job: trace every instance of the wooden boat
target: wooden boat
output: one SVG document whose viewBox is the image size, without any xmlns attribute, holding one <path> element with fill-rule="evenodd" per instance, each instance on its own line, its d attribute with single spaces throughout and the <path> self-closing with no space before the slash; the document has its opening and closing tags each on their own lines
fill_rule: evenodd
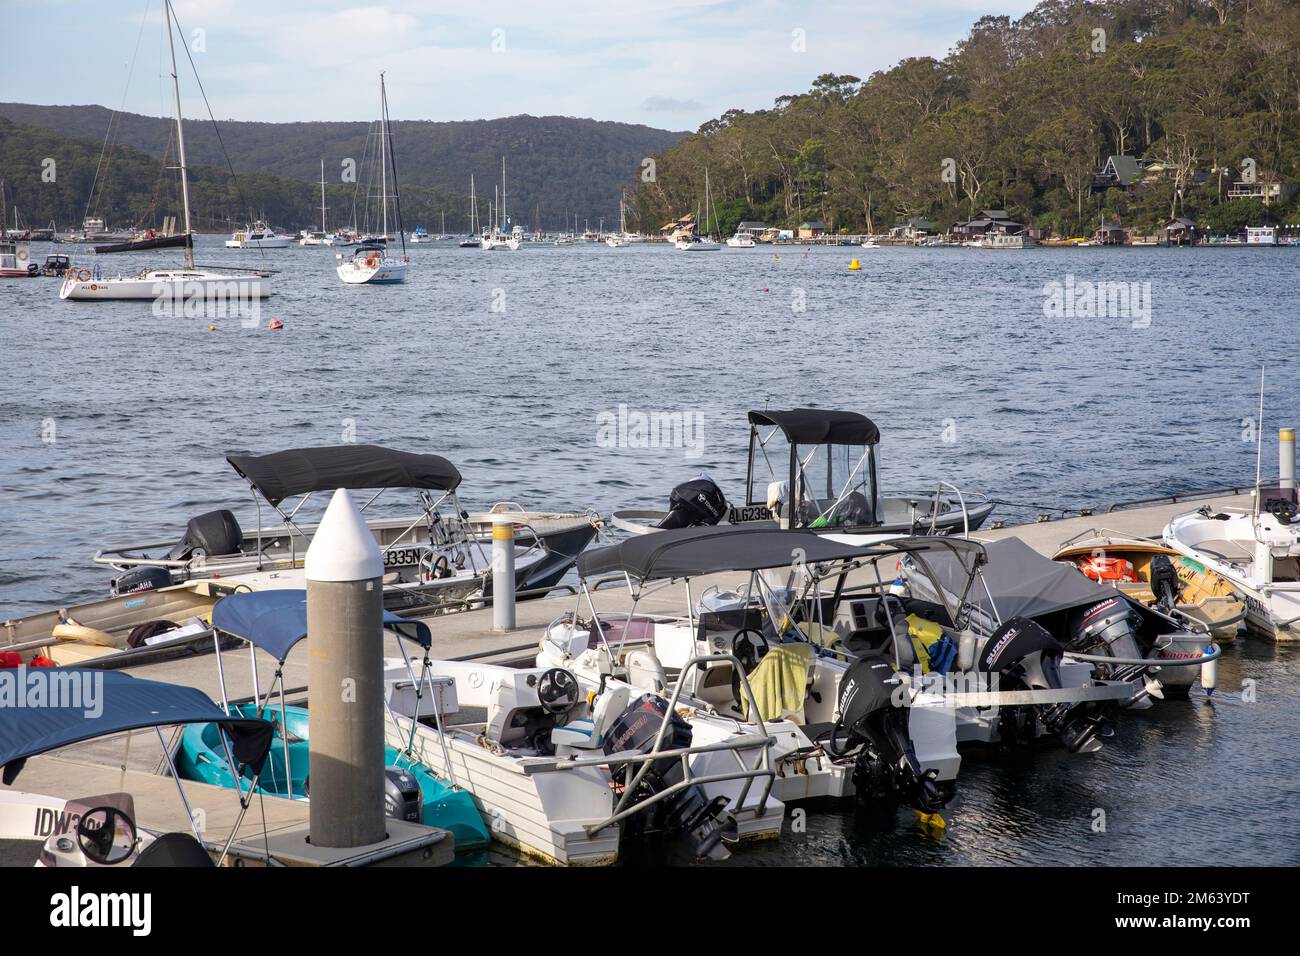
<svg viewBox="0 0 1300 956">
<path fill-rule="evenodd" d="M 97 245 L 93 248 L 96 254 L 107 254 L 140 251 L 163 248 L 186 247 L 192 248 L 192 237 L 188 235 L 152 235 L 147 233 L 126 241 L 103 245 Z"/>
<path fill-rule="evenodd" d="M 1063 543 L 1054 556 L 1055 560 L 1073 564 L 1094 581 L 1112 586 L 1144 605 L 1153 605 L 1158 600 L 1151 587 L 1152 561 L 1158 556 L 1167 556 L 1181 584 L 1173 609 L 1179 613 L 1207 626 L 1216 640 L 1221 642 L 1235 640 L 1238 627 L 1245 619 L 1246 606 L 1242 597 L 1228 581 L 1202 563 L 1184 555 L 1158 541 L 1135 537 L 1104 529 L 1090 529 Z"/>
</svg>

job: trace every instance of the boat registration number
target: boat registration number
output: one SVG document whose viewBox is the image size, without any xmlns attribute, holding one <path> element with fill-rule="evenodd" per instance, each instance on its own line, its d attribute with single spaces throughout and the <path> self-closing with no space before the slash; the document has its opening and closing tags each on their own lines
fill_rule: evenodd
<svg viewBox="0 0 1300 956">
<path fill-rule="evenodd" d="M 384 552 L 384 561 L 385 567 L 400 567 L 418 565 L 423 549 L 415 548 L 395 548 Z"/>
<path fill-rule="evenodd" d="M 774 520 L 775 515 L 771 509 L 764 505 L 752 505 L 739 507 L 733 506 L 729 508 L 727 519 L 728 523 L 735 524 L 756 521 L 765 521 Z"/>
</svg>

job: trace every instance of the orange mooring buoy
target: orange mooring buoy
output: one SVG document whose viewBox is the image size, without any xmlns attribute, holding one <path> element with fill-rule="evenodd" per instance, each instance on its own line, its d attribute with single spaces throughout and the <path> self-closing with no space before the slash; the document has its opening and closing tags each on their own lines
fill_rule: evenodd
<svg viewBox="0 0 1300 956">
<path fill-rule="evenodd" d="M 283 322 L 278 319 L 274 319 L 269 322 L 268 328 L 271 330 L 278 330 L 283 328 Z"/>
</svg>

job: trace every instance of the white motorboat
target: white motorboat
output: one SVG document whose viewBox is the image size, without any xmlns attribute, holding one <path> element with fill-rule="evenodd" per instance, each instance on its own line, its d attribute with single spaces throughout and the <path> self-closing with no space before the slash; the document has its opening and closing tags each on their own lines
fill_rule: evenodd
<svg viewBox="0 0 1300 956">
<path fill-rule="evenodd" d="M 861 248 L 868 249 L 877 249 L 882 248 L 878 242 L 873 238 L 869 238 L 861 243 Z"/>
<path fill-rule="evenodd" d="M 634 539 L 586 554 L 579 560 L 580 591 L 574 611 L 551 623 L 539 646 L 537 666 L 569 668 L 587 688 L 606 690 L 620 681 L 636 693 L 665 693 L 678 681 L 683 687 L 678 709 L 699 740 L 730 738 L 738 731 L 775 739 L 771 755 L 777 774 L 772 793 L 783 802 L 857 796 L 902 803 L 931 822 L 952 797 L 960 765 L 954 710 L 938 695 L 918 692 L 909 669 L 914 659 L 906 623 L 892 637 L 882 628 L 880 647 L 862 643 L 866 630 L 852 624 L 850 597 L 833 583 L 843 574 L 870 564 L 890 566 L 905 555 L 955 552 L 978 557 L 981 545 L 950 538 L 860 538 L 762 529 L 714 530 L 680 529 L 651 540 Z M 639 599 L 673 579 L 685 584 L 686 612 L 682 616 L 637 613 Z M 624 613 L 597 612 L 590 583 L 604 576 L 624 577 L 631 591 L 632 609 Z M 684 673 L 685 662 L 708 658 L 707 666 Z M 903 668 L 884 665 L 880 652 L 897 661 L 907 654 Z M 743 572 L 743 586 L 722 576 Z M 695 598 L 691 585 L 711 581 Z M 843 642 L 862 653 L 863 664 Z M 791 554 L 803 556 L 792 568 Z"/>
<path fill-rule="evenodd" d="M 481 603 L 491 588 L 492 527 L 507 515 L 514 530 L 517 592 L 537 594 L 554 587 L 598 532 L 601 520 L 592 514 L 525 511 L 516 504 L 498 503 L 486 512 L 469 513 L 456 495 L 462 478 L 455 466 L 440 456 L 412 454 L 370 445 L 345 446 L 297 449 L 260 456 L 230 456 L 227 461 L 249 484 L 257 505 L 256 533 L 245 534 L 233 513 L 222 509 L 191 518 L 182 536 L 104 548 L 96 553 L 93 560 L 118 572 L 113 584 L 114 593 L 141 592 L 180 581 L 214 578 L 229 586 L 241 585 L 257 590 L 304 587 L 303 558 L 317 527 L 300 517 L 312 493 L 343 488 L 375 490 L 363 510 L 374 507 L 388 489 L 409 489 L 416 494 L 421 512 L 415 516 L 372 518 L 367 524 L 382 549 L 385 566 L 385 607 L 405 613 L 455 610 Z M 279 527 L 263 530 L 262 502 L 266 502 L 283 523 Z"/>
<path fill-rule="evenodd" d="M 860 413 L 825 409 L 751 410 L 749 414 L 750 443 L 743 504 L 732 504 L 707 475 L 681 484 L 670 494 L 669 511 L 615 510 L 610 521 L 621 530 L 638 535 L 691 524 L 769 524 L 795 528 L 828 529 L 900 534 L 966 534 L 980 527 L 994 510 L 994 503 L 978 493 L 964 492 L 947 481 L 936 481 L 931 489 L 913 494 L 879 493 L 875 450 L 881 436 L 876 425 Z"/>
<path fill-rule="evenodd" d="M 262 220 L 258 220 L 250 226 L 246 226 L 232 234 L 231 238 L 225 241 L 225 248 L 242 249 L 246 248 L 263 249 L 277 249 L 288 248 L 292 241 L 289 236 L 277 234 L 269 225 Z"/>
<path fill-rule="evenodd" d="M 771 738 L 738 730 L 717 740 L 694 742 L 691 727 L 680 715 L 681 681 L 667 694 L 636 695 L 622 682 L 586 694 L 572 671 L 559 667 L 522 669 L 473 662 L 425 660 L 416 668 L 401 646 L 403 657 L 387 659 L 385 676 L 388 697 L 387 742 L 471 794 L 494 839 L 551 864 L 592 866 L 616 863 L 622 839 L 662 832 L 685 839 L 698 856 L 719 859 L 729 856 L 728 844 L 779 838 L 785 806 L 769 794 L 774 774 L 769 756 Z M 686 662 L 685 673 L 716 660 L 710 656 Z"/>
<path fill-rule="evenodd" d="M 1300 640 L 1300 509 L 1295 488 L 1257 486 L 1254 505 L 1250 509 L 1205 507 L 1173 517 L 1164 530 L 1163 539 L 1170 548 L 1200 563 L 1231 584 L 1245 597 L 1248 628 L 1276 641 Z"/>
<path fill-rule="evenodd" d="M 716 251 L 722 248 L 720 244 L 712 240 L 693 235 L 691 236 L 679 236 L 674 242 L 674 246 L 678 251 L 689 252 L 699 252 Z"/>
<path fill-rule="evenodd" d="M 31 259 L 30 247 L 27 242 L 5 239 L 0 239 L 0 278 L 29 277 L 39 274 L 41 267 Z"/>
<path fill-rule="evenodd" d="M 184 268 L 146 269 L 135 274 L 110 276 L 103 274 L 97 262 L 93 269 L 69 268 L 64 275 L 59 292 L 60 299 L 79 301 L 150 300 L 174 315 L 246 314 L 251 304 L 272 294 L 269 272 L 257 270 L 199 268 L 195 265 L 192 242 L 184 244 Z M 192 236 L 190 199 L 178 77 L 174 48 L 174 31 L 179 29 L 169 0 L 165 5 L 164 27 L 167 33 L 170 56 L 185 237 Z"/>
<path fill-rule="evenodd" d="M 756 248 L 756 243 L 752 236 L 748 233 L 738 232 L 726 240 L 726 245 L 730 248 Z"/>
<path fill-rule="evenodd" d="M 379 163 L 380 234 L 374 237 L 363 237 L 360 244 L 350 257 L 336 252 L 336 273 L 345 284 L 360 285 L 398 284 L 406 282 L 410 261 L 406 253 L 406 239 L 402 224 L 395 162 L 392 147 L 385 77 L 380 73 L 381 91 L 378 159 Z M 401 255 L 393 254 L 389 248 L 389 226 L 388 213 L 390 164 L 392 173 L 392 197 L 395 201 L 397 234 L 401 245 Z"/>
</svg>

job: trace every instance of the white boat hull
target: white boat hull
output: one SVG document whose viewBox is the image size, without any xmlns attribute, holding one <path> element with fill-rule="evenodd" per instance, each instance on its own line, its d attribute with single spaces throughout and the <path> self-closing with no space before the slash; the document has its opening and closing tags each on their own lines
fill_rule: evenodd
<svg viewBox="0 0 1300 956">
<path fill-rule="evenodd" d="M 290 237 L 275 237 L 263 239 L 255 239 L 239 240 L 231 239 L 225 241 L 225 247 L 232 249 L 243 249 L 247 248 L 260 249 L 281 249 L 288 248 L 291 243 Z"/>
<path fill-rule="evenodd" d="M 397 284 L 405 282 L 408 270 L 408 264 L 402 261 L 387 258 L 377 261 L 373 266 L 351 260 L 342 262 L 336 270 L 339 277 L 345 284 Z"/>
<path fill-rule="evenodd" d="M 180 304 L 200 299 L 217 302 L 237 302 L 266 298 L 273 294 L 269 278 L 255 274 L 225 274 L 180 270 L 147 272 L 133 277 L 122 276 L 81 279 L 89 270 L 71 270 L 66 274 L 59 293 L 61 299 L 82 301 L 147 300 L 172 299 Z"/>
</svg>

